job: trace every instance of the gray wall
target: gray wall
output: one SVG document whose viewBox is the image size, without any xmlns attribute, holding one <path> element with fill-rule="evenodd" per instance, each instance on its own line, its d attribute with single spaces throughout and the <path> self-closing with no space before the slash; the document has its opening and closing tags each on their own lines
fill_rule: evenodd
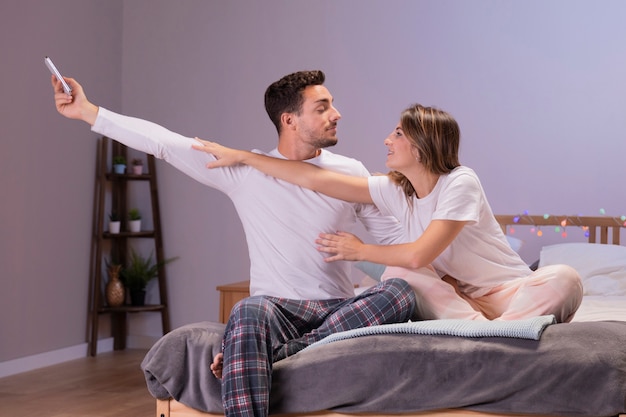
<svg viewBox="0 0 626 417">
<path fill-rule="evenodd" d="M 11 155 L 1 172 L 1 273 L 4 290 L 0 292 L 0 362 L 82 343 L 84 336 L 95 144 L 87 126 L 60 118 L 54 111 L 42 56 L 49 53 L 66 73 L 82 82 L 91 100 L 115 111 L 150 119 L 182 134 L 218 140 L 236 147 L 272 149 L 277 137 L 263 110 L 262 94 L 267 85 L 290 71 L 319 68 L 327 72 L 329 88 L 342 115 L 338 151 L 360 159 L 373 171 L 385 171 L 383 140 L 395 125 L 401 109 L 414 102 L 438 106 L 454 114 L 463 131 L 461 162 L 477 170 L 496 213 L 571 214 L 599 215 L 602 208 L 609 216 L 626 214 L 624 190 L 626 142 L 622 137 L 626 127 L 626 54 L 622 53 L 625 34 L 626 3 L 615 1 L 403 1 L 349 0 L 309 2 L 279 1 L 170 1 L 162 0 L 43 2 L 35 8 L 32 1 L 4 1 L 0 7 L 3 59 L 0 68 L 4 90 L 0 143 L 2 155 Z M 249 263 L 242 229 L 229 199 L 158 162 L 166 256 L 181 256 L 168 266 L 172 323 L 175 327 L 193 321 L 218 319 L 216 285 L 247 279 Z M 150 339 L 160 335 L 158 315 L 133 315 L 129 333 Z M 522 255 L 530 262 L 537 258 L 539 245 L 562 239 L 555 233 L 545 233 L 541 239 L 517 232 L 526 242 Z M 573 229 L 569 236 L 581 240 L 583 232 Z"/>
<path fill-rule="evenodd" d="M 95 135 L 83 126 L 63 120 L 54 109 L 49 73 L 43 62 L 44 55 L 50 55 L 64 72 L 80 75 L 89 92 L 111 107 L 121 107 L 122 1 L 40 0 L 1 0 L 0 5 L 0 82 L 3 88 L 0 109 L 0 196 L 0 362 L 80 344 L 85 340 L 88 279 L 96 147 Z"/>
</svg>

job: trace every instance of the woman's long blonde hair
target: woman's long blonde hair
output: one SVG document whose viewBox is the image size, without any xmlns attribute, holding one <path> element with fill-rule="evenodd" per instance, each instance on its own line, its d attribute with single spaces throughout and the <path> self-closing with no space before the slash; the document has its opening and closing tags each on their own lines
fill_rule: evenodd
<svg viewBox="0 0 626 417">
<path fill-rule="evenodd" d="M 460 129 L 455 119 L 448 113 L 433 107 L 425 107 L 419 104 L 413 104 L 401 113 L 400 125 L 405 135 L 418 152 L 421 162 L 428 171 L 440 175 L 448 173 L 460 165 L 458 157 L 460 138 Z M 397 184 L 402 188 L 409 202 L 414 194 L 415 190 L 409 180 L 403 174 L 392 170 L 388 175 Z"/>
</svg>

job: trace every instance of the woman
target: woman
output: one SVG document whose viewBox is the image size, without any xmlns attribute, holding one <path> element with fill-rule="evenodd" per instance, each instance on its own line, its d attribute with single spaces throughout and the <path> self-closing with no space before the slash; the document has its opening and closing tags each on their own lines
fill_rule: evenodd
<svg viewBox="0 0 626 417">
<path fill-rule="evenodd" d="M 319 251 L 331 254 L 325 261 L 368 261 L 388 265 L 382 278 L 401 277 L 410 283 L 418 298 L 418 308 L 422 319 L 457 318 L 480 320 L 514 320 L 553 313 L 559 323 L 571 320 L 582 300 L 582 285 L 578 272 L 566 265 L 546 266 L 533 272 L 510 247 L 490 208 L 478 178 L 473 170 L 460 165 L 458 158 L 460 130 L 454 118 L 444 111 L 416 104 L 403 111 L 398 125 L 385 141 L 388 151 L 386 165 L 391 170 L 390 174 L 363 178 L 350 176 L 322 169 L 305 162 L 281 160 L 249 152 L 230 149 L 215 143 L 200 140 L 193 148 L 216 155 L 217 161 L 209 164 L 209 168 L 245 163 L 275 177 L 346 201 L 375 204 L 381 212 L 397 217 L 405 228 L 409 243 L 383 246 L 364 243 L 354 235 L 345 232 L 321 233 L 317 242 Z"/>
</svg>

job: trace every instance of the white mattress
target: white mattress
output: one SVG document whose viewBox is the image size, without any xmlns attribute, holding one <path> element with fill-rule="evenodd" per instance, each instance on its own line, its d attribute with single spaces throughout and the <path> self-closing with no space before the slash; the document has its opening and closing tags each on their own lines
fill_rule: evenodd
<svg viewBox="0 0 626 417">
<path fill-rule="evenodd" d="M 576 322 L 587 321 L 596 321 L 611 320 L 626 321 L 626 296 L 584 296 L 581 304 L 572 321 Z"/>
</svg>

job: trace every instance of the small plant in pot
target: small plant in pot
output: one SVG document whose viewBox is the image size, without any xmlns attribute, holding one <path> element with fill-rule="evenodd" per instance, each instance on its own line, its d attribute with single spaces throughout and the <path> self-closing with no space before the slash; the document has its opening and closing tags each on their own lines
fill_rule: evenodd
<svg viewBox="0 0 626 417">
<path fill-rule="evenodd" d="M 132 161 L 132 166 L 133 174 L 137 175 L 141 175 L 143 172 L 143 160 L 139 158 L 134 158 Z"/>
<path fill-rule="evenodd" d="M 128 214 L 129 226 L 129 230 L 132 232 L 140 232 L 141 228 L 141 215 L 140 211 L 136 208 L 133 208 L 129 210 Z"/>
<path fill-rule="evenodd" d="M 123 174 L 125 173 L 126 165 L 126 158 L 121 155 L 117 155 L 113 157 L 113 161 L 112 161 L 114 173 L 119 174 Z"/>
<path fill-rule="evenodd" d="M 121 276 L 125 286 L 129 291 L 131 300 L 131 304 L 137 306 L 144 305 L 145 301 L 145 291 L 146 287 L 150 281 L 158 276 L 158 271 L 160 267 L 178 258 L 179 257 L 169 258 L 159 263 L 153 262 L 153 251 L 147 258 L 138 253 L 132 248 L 129 255 L 129 261 L 126 267 L 122 269 Z"/>
<path fill-rule="evenodd" d="M 121 220 L 119 216 L 116 212 L 111 212 L 109 215 L 109 233 L 114 234 L 116 234 L 120 232 Z"/>
</svg>

